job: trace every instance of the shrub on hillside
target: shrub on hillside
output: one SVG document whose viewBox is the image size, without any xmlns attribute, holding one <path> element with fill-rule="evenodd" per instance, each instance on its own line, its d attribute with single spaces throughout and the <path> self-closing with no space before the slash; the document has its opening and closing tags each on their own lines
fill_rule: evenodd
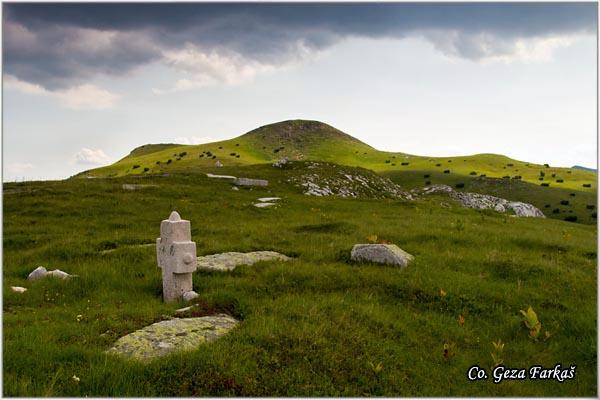
<svg viewBox="0 0 600 400">
<path fill-rule="evenodd" d="M 149 170 L 149 168 L 147 167 L 145 167 L 143 171 L 144 172 L 150 171 Z"/>
<path fill-rule="evenodd" d="M 187 156 L 187 152 L 185 151 L 180 153 L 179 152 L 179 157 L 181 158 L 185 156 L 186 154 Z"/>
<path fill-rule="evenodd" d="M 510 179 L 510 176 L 506 175 L 506 176 L 501 177 L 504 179 Z"/>
<path fill-rule="evenodd" d="M 590 210 L 593 210 L 595 207 L 595 205 L 586 205 L 586 208 Z"/>
<path fill-rule="evenodd" d="M 427 181 L 426 180 L 425 185 L 430 185 L 431 183 L 431 181 Z"/>
<path fill-rule="evenodd" d="M 539 177 L 538 180 L 542 181 L 545 179 L 543 177 Z"/>
<path fill-rule="evenodd" d="M 571 198 L 572 197 L 575 197 L 577 195 L 574 193 L 570 193 Z"/>
<path fill-rule="evenodd" d="M 442 164 L 438 163 L 434 165 L 437 167 L 440 167 L 441 165 Z"/>
<path fill-rule="evenodd" d="M 171 161 L 173 160 L 169 159 L 167 160 L 167 164 L 169 164 L 173 162 Z"/>
<path fill-rule="evenodd" d="M 556 208 L 557 209 L 553 209 L 552 213 L 554 214 L 558 214 L 560 213 L 560 209 Z"/>
<path fill-rule="evenodd" d="M 463 183 L 457 183 L 455 186 L 460 189 L 460 188 L 464 188 L 465 186 L 465 184 Z"/>
<path fill-rule="evenodd" d="M 553 178 L 557 177 L 556 176 L 556 174 L 554 173 L 550 176 Z"/>
<path fill-rule="evenodd" d="M 402 162 L 401 164 L 402 166 L 406 166 L 409 165 L 409 162 Z"/>
<path fill-rule="evenodd" d="M 544 171 L 540 171 L 540 176 L 543 177 L 545 176 L 545 172 Z"/>
<path fill-rule="evenodd" d="M 391 163 L 391 160 L 385 160 L 386 165 L 387 164 Z"/>
<path fill-rule="evenodd" d="M 156 161 L 156 165 L 157 165 L 161 164 L 161 161 Z"/>
<path fill-rule="evenodd" d="M 583 184 L 583 187 L 587 188 L 591 188 L 591 184 Z"/>
<path fill-rule="evenodd" d="M 541 187 L 542 186 L 548 187 L 550 185 L 548 184 L 550 183 L 545 182 L 541 183 Z"/>
<path fill-rule="evenodd" d="M 515 165 L 511 163 L 508 163 L 507 165 L 508 167 L 512 167 Z"/>
<path fill-rule="evenodd" d="M 425 173 L 424 178 L 429 178 L 430 176 L 430 174 L 426 174 Z"/>
<path fill-rule="evenodd" d="M 513 176 L 512 179 L 519 180 L 523 179 L 522 178 L 522 176 L 518 175 L 517 176 Z"/>
<path fill-rule="evenodd" d="M 569 201 L 567 200 L 561 200 L 560 203 L 562 205 L 569 205 Z"/>
<path fill-rule="evenodd" d="M 140 167 L 140 165 L 136 165 L 138 164 L 134 165 L 133 164 L 132 169 L 136 169 Z"/>
<path fill-rule="evenodd" d="M 578 218 L 577 216 L 573 215 L 569 215 L 564 218 L 565 221 L 572 222 L 576 222 Z"/>
<path fill-rule="evenodd" d="M 565 181 L 562 179 L 556 179 L 556 182 L 558 183 L 562 183 Z"/>
<path fill-rule="evenodd" d="M 546 163 L 545 162 L 544 167 L 549 168 L 549 164 Z"/>
<path fill-rule="evenodd" d="M 200 154 L 199 157 L 199 158 L 203 158 L 204 156 L 204 154 Z"/>
<path fill-rule="evenodd" d="M 235 156 L 236 154 L 237 153 L 234 152 L 230 153 L 230 156 Z"/>
<path fill-rule="evenodd" d="M 472 171 L 468 174 L 471 175 L 477 175 L 477 172 L 476 171 Z"/>
<path fill-rule="evenodd" d="M 591 214 L 591 218 L 596 219 L 597 217 L 597 212 L 594 212 Z"/>
<path fill-rule="evenodd" d="M 548 208 L 552 207 L 551 206 L 550 204 L 547 204 L 543 207 Z"/>
<path fill-rule="evenodd" d="M 446 174 L 450 174 L 450 170 L 444 170 L 443 173 Z"/>
</svg>

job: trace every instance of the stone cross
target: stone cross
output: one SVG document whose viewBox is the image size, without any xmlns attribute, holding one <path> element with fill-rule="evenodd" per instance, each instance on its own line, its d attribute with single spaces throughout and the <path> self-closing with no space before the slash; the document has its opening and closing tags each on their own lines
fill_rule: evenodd
<svg viewBox="0 0 600 400">
<path fill-rule="evenodd" d="M 180 215 L 174 210 L 170 215 L 168 220 L 162 220 L 160 228 L 160 238 L 157 238 L 157 255 L 158 265 L 162 270 L 163 292 L 163 297 L 165 302 L 172 302 L 180 300 L 184 297 L 184 293 L 192 291 L 192 273 L 197 269 L 196 244 L 191 241 L 191 228 L 190 221 L 181 219 Z"/>
</svg>

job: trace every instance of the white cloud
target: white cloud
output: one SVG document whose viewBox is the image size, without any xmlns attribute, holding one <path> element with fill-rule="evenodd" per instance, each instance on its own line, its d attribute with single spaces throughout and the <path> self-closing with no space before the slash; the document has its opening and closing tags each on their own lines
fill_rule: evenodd
<svg viewBox="0 0 600 400">
<path fill-rule="evenodd" d="M 100 149 L 96 149 L 82 148 L 79 152 L 75 154 L 74 158 L 76 164 L 93 165 L 102 165 L 109 164 L 112 160 Z"/>
<path fill-rule="evenodd" d="M 204 136 L 205 137 L 192 136 L 190 137 L 177 137 L 174 139 L 175 143 L 180 144 L 185 144 L 190 145 L 208 143 L 216 141 L 213 138 Z"/>
<path fill-rule="evenodd" d="M 34 165 L 30 163 L 22 163 L 18 162 L 16 163 L 12 163 L 7 165 L 6 168 L 9 173 L 14 174 L 18 174 L 26 172 L 34 168 Z"/>
<path fill-rule="evenodd" d="M 27 94 L 43 96 L 49 97 L 58 100 L 63 107 L 76 110 L 88 109 L 99 110 L 110 108 L 116 103 L 120 96 L 91 84 L 85 84 L 66 89 L 53 91 L 48 90 L 39 85 L 20 80 L 12 75 L 4 75 L 4 87 L 8 89 L 13 89 Z"/>
</svg>

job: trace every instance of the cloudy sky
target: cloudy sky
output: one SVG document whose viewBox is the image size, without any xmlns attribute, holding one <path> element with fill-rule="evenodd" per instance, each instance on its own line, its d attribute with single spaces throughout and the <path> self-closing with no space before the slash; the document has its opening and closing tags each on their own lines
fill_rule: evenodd
<svg viewBox="0 0 600 400">
<path fill-rule="evenodd" d="M 3 3 L 3 180 L 62 179 L 80 171 L 119 160 L 136 146 L 148 143 L 199 143 L 231 138 L 268 123 L 295 118 L 322 120 L 382 150 L 437 156 L 498 152 L 517 159 L 562 166 L 596 166 L 596 61 L 597 3 L 349 4 L 75 4 L 49 4 Z"/>
</svg>

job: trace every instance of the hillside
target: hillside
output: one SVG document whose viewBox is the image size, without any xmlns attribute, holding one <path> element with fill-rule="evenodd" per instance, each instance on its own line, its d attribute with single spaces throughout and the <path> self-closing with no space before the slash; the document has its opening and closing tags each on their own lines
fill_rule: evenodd
<svg viewBox="0 0 600 400">
<path fill-rule="evenodd" d="M 596 173 L 578 168 L 559 168 L 514 160 L 502 155 L 487 154 L 447 157 L 430 157 L 380 151 L 326 124 L 317 121 L 293 120 L 263 126 L 233 139 L 198 145 L 187 145 L 165 144 L 140 146 L 127 156 L 112 165 L 82 172 L 76 176 L 111 177 L 141 174 L 159 174 L 171 172 L 197 172 L 213 166 L 217 160 L 228 166 L 269 163 L 287 156 L 291 160 L 327 161 L 338 164 L 366 168 L 383 173 L 401 172 L 444 173 L 451 175 L 468 177 L 484 175 L 490 177 L 516 179 L 540 185 L 592 192 L 596 190 Z"/>
</svg>

